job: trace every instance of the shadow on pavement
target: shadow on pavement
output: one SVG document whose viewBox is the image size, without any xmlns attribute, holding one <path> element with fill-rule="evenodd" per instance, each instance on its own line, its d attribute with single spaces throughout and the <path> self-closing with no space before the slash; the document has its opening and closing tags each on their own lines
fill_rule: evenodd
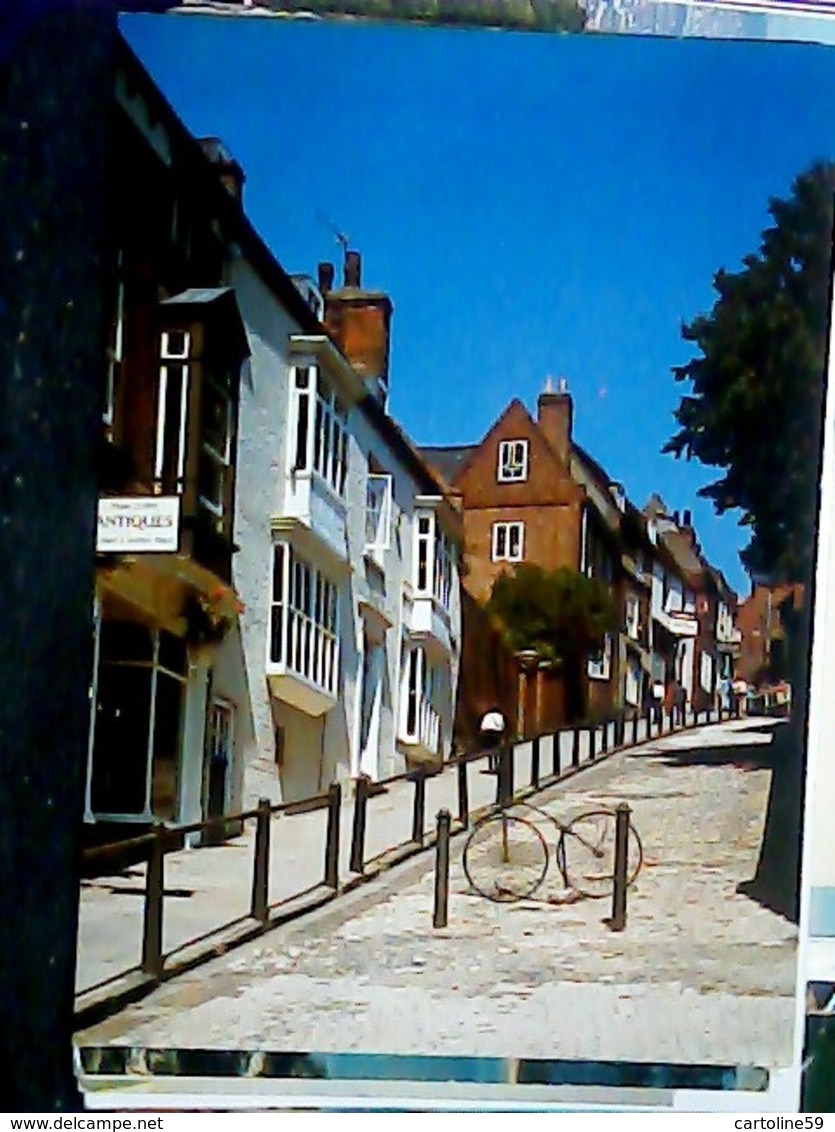
<svg viewBox="0 0 835 1132">
<path fill-rule="evenodd" d="M 805 741 L 801 727 L 791 723 L 773 728 L 768 725 L 749 728 L 750 733 L 766 733 L 773 730 L 774 738 L 770 743 L 752 743 L 652 752 L 644 756 L 669 767 L 717 766 L 734 766 L 744 771 L 767 769 L 771 772 L 766 816 L 756 872 L 752 878 L 739 884 L 736 891 L 796 924 L 799 917 L 799 878 L 801 854 L 805 763 Z"/>
</svg>

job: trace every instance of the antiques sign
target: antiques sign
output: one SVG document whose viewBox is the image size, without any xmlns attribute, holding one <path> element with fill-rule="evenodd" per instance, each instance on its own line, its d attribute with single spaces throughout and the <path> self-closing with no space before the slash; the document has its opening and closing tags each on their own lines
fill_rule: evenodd
<svg viewBox="0 0 835 1132">
<path fill-rule="evenodd" d="M 133 497 L 108 497 L 99 499 L 96 551 L 106 553 L 121 553 L 176 552 L 179 548 L 180 497 L 176 496 L 137 496 Z"/>
</svg>

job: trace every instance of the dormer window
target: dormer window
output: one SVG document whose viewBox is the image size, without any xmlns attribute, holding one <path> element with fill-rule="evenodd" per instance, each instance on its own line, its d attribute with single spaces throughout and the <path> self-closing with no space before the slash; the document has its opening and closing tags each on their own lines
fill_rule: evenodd
<svg viewBox="0 0 835 1132">
<path fill-rule="evenodd" d="M 528 440 L 522 439 L 518 440 L 500 441 L 498 452 L 497 481 L 502 482 L 524 482 L 528 476 Z"/>
</svg>

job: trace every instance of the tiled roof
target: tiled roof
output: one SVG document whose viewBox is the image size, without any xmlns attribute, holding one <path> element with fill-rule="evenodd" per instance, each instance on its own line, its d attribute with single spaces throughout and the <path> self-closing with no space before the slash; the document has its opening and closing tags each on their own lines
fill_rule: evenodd
<svg viewBox="0 0 835 1132">
<path fill-rule="evenodd" d="M 421 456 L 430 466 L 438 471 L 448 483 L 453 484 L 457 475 L 469 457 L 479 446 L 471 443 L 472 445 L 419 447 L 418 451 Z"/>
</svg>

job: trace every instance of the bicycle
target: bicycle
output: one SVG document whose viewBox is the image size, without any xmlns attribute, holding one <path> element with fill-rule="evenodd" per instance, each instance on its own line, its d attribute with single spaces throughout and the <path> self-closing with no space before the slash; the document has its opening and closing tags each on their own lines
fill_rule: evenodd
<svg viewBox="0 0 835 1132">
<path fill-rule="evenodd" d="M 496 903 L 514 902 L 532 897 L 542 884 L 549 870 L 551 854 L 547 840 L 533 820 L 510 813 L 514 809 L 530 811 L 554 825 L 559 834 L 554 854 L 558 868 L 566 887 L 583 896 L 598 899 L 612 894 L 614 883 L 616 812 L 607 808 L 585 811 L 564 824 L 553 814 L 529 803 L 516 802 L 481 819 L 470 833 L 463 851 L 463 867 L 468 883 L 478 894 Z M 627 886 L 634 884 L 643 863 L 642 842 L 631 821 L 628 828 Z"/>
</svg>

